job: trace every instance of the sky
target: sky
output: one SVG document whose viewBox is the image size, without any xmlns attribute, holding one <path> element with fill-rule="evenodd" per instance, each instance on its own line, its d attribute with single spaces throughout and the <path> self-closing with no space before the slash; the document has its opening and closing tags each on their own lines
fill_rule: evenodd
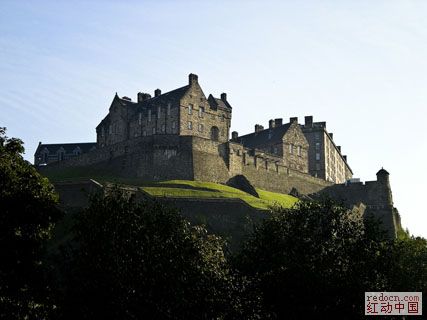
<svg viewBox="0 0 427 320">
<path fill-rule="evenodd" d="M 427 141 L 426 119 L 427 113 L 427 2 L 406 0 L 330 1 L 224 1 L 16 1 L 0 0 L 0 126 L 7 127 L 8 136 L 21 138 L 26 144 L 25 158 L 31 162 L 38 143 L 92 142 L 96 140 L 95 127 L 107 113 L 115 93 L 135 99 L 138 91 L 152 93 L 157 87 L 166 92 L 187 84 L 189 72 L 197 74 L 204 93 L 218 96 L 224 91 L 233 108 L 232 129 L 241 135 L 252 132 L 256 123 L 268 126 L 268 119 L 296 117 L 303 123 L 304 116 L 313 115 L 315 121 L 327 121 L 327 131 L 334 133 L 334 141 L 341 146 L 356 177 L 364 181 L 376 180 L 376 171 L 383 167 L 389 172 L 394 202 L 401 215 L 403 225 L 412 235 L 427 237 L 427 216 L 425 200 Z"/>
</svg>

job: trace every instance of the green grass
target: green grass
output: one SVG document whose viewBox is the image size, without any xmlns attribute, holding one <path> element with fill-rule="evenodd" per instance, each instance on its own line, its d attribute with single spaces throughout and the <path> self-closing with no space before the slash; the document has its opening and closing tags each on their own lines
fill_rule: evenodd
<svg viewBox="0 0 427 320">
<path fill-rule="evenodd" d="M 150 195 L 158 197 L 183 197 L 206 198 L 230 198 L 241 199 L 251 206 L 258 209 L 268 209 L 269 207 L 278 205 L 287 208 L 292 207 L 298 199 L 292 196 L 278 193 L 271 192 L 260 189 L 256 189 L 260 197 L 258 198 L 240 190 L 225 185 L 209 182 L 182 180 L 172 180 L 160 182 L 145 182 L 138 178 L 120 178 L 111 176 L 104 170 L 94 167 L 71 167 L 69 168 L 62 168 L 59 170 L 48 170 L 42 174 L 46 176 L 53 182 L 86 178 L 91 178 L 103 184 L 107 182 L 139 187 Z"/>
<path fill-rule="evenodd" d="M 258 209 L 267 209 L 272 206 L 279 205 L 287 208 L 291 207 L 299 200 L 293 196 L 271 192 L 260 189 L 257 189 L 260 198 L 255 197 L 245 192 L 225 185 L 209 182 L 192 181 L 182 180 L 172 180 L 168 181 L 160 182 L 155 185 L 143 186 L 140 188 L 152 196 L 163 197 L 183 197 L 206 198 L 228 198 L 241 199 L 251 206 Z"/>
</svg>

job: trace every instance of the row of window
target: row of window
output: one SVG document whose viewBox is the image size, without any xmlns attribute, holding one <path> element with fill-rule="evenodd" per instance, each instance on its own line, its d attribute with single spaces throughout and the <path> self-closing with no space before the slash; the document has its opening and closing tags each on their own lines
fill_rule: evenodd
<svg viewBox="0 0 427 320">
<path fill-rule="evenodd" d="M 198 113 L 199 117 L 203 118 L 205 113 L 205 108 L 203 106 L 199 106 Z M 193 104 L 189 104 L 187 108 L 188 115 L 192 115 L 193 113 L 194 108 Z M 222 122 L 226 121 L 225 120 L 225 118 L 224 114 L 219 115 L 219 116 Z M 215 116 L 213 115 L 212 115 L 213 117 Z"/>
<path fill-rule="evenodd" d="M 204 124 L 199 124 L 198 127 L 198 131 L 202 133 L 205 131 L 205 127 Z M 187 125 L 187 129 L 189 130 L 193 130 L 193 125 L 192 121 L 188 121 Z M 225 134 L 224 128 L 223 130 L 222 128 L 220 132 L 221 136 L 224 136 Z"/>
</svg>

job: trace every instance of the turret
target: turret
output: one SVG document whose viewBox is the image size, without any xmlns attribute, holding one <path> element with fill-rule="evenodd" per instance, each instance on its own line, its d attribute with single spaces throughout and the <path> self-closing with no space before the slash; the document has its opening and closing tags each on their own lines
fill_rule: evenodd
<svg viewBox="0 0 427 320">
<path fill-rule="evenodd" d="M 376 174 L 377 178 L 377 181 L 387 185 L 389 185 L 389 174 L 385 169 L 381 168 Z"/>
<path fill-rule="evenodd" d="M 380 190 L 381 188 L 385 194 L 384 194 L 387 204 L 391 206 L 393 205 L 392 193 L 389 178 L 389 174 L 385 169 L 381 168 L 377 173 L 377 181 L 380 186 Z"/>
</svg>

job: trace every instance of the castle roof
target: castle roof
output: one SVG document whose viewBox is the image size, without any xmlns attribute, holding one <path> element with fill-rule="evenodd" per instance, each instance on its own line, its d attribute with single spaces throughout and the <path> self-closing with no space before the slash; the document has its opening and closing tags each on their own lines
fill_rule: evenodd
<svg viewBox="0 0 427 320">
<path fill-rule="evenodd" d="M 229 101 L 223 101 L 223 100 L 219 98 L 215 98 L 211 93 L 207 99 L 212 109 L 218 109 L 216 108 L 225 109 L 232 109 L 231 105 L 227 102 Z"/>
<path fill-rule="evenodd" d="M 91 149 L 95 147 L 96 148 L 97 143 L 95 142 L 92 142 L 88 143 L 68 143 L 48 144 L 44 144 L 40 143 L 35 153 L 36 153 L 40 152 L 46 148 L 49 152 L 50 153 L 56 153 L 62 147 L 67 154 L 69 153 L 73 153 L 73 152 L 76 148 L 80 149 L 82 153 L 86 153 L 90 151 L 91 151 Z"/>
<path fill-rule="evenodd" d="M 283 137 L 292 124 L 288 123 L 283 125 L 272 128 L 270 128 L 260 131 L 238 137 L 237 139 L 233 139 L 230 141 L 241 143 L 243 146 L 251 148 L 256 148 L 263 145 L 282 141 Z"/>
<path fill-rule="evenodd" d="M 376 176 L 377 175 L 389 175 L 389 172 L 382 168 L 377 172 Z"/>
<path fill-rule="evenodd" d="M 189 89 L 190 85 L 186 85 L 186 86 L 181 87 L 168 92 L 162 94 L 156 97 L 153 97 L 149 99 L 137 103 L 138 107 L 143 108 L 147 108 L 160 105 L 165 105 L 168 103 L 176 104 L 180 102 L 181 99 Z"/>
</svg>

